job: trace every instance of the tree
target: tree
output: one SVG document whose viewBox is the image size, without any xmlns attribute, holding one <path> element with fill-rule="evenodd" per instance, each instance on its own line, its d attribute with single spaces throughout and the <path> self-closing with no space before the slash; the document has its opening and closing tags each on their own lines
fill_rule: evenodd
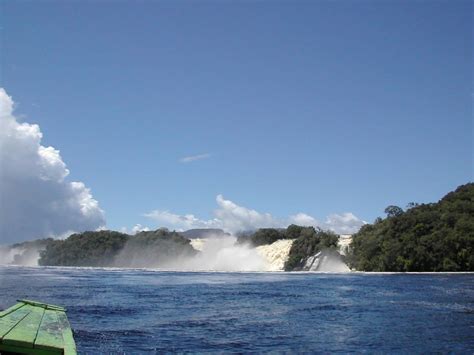
<svg viewBox="0 0 474 355">
<path fill-rule="evenodd" d="M 286 235 L 288 239 L 295 239 L 299 237 L 303 228 L 302 226 L 294 225 L 296 224 L 292 224 L 288 226 L 286 231 Z"/>
<path fill-rule="evenodd" d="M 374 224 L 377 224 L 382 222 L 384 220 L 380 217 L 378 217 L 374 220 Z"/>
<path fill-rule="evenodd" d="M 273 228 L 263 228 L 258 230 L 249 238 L 249 239 L 251 243 L 255 246 L 258 246 L 266 244 L 271 244 L 276 241 L 280 239 L 285 239 L 286 237 L 284 230 L 277 229 Z"/>
<path fill-rule="evenodd" d="M 403 214 L 403 209 L 399 207 L 394 205 L 390 205 L 384 210 L 384 214 L 385 212 L 389 218 L 399 216 Z"/>
<path fill-rule="evenodd" d="M 407 210 L 418 206 L 421 204 L 415 202 L 411 202 L 407 204 L 406 208 Z"/>
</svg>

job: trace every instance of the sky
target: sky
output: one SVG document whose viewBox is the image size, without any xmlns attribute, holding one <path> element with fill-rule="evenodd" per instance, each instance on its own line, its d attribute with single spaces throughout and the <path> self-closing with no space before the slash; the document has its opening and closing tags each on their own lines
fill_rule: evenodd
<svg viewBox="0 0 474 355">
<path fill-rule="evenodd" d="M 471 1 L 276 1 L 4 1 L 0 2 L 0 225 L 0 244 L 46 236 L 62 236 L 69 232 L 105 228 L 132 232 L 140 229 L 214 227 L 233 231 L 262 227 L 278 227 L 293 223 L 320 226 L 341 233 L 353 233 L 365 222 L 372 222 L 389 205 L 405 206 L 410 202 L 434 202 L 458 186 L 473 180 L 473 169 L 472 6 Z"/>
</svg>

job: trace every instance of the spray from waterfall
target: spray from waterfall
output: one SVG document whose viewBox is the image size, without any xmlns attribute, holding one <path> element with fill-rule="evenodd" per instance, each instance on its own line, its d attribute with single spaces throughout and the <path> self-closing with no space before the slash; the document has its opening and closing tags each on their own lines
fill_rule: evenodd
<svg viewBox="0 0 474 355">
<path fill-rule="evenodd" d="M 191 239 L 191 245 L 201 253 L 190 260 L 180 261 L 185 269 L 204 270 L 202 269 L 225 271 L 282 271 L 287 260 L 293 240 L 280 240 L 268 245 L 263 245 L 255 248 L 248 244 L 237 244 L 234 236 L 218 237 L 200 239 Z"/>
<path fill-rule="evenodd" d="M 201 270 L 224 271 L 267 271 L 267 261 L 260 255 L 256 249 L 246 244 L 236 244 L 237 238 L 233 236 L 211 236 L 204 239 L 191 239 L 191 245 L 200 252 L 194 257 L 177 260 L 174 266 L 180 270 Z"/>
<path fill-rule="evenodd" d="M 349 272 L 350 270 L 346 263 L 342 259 L 341 254 L 337 250 L 331 249 L 326 249 L 316 253 L 316 254 L 312 256 L 307 258 L 305 264 L 303 268 L 304 271 L 310 271 L 321 272 L 334 273 Z"/>
<path fill-rule="evenodd" d="M 40 249 L 36 248 L 14 247 L 0 247 L 0 265 L 10 265 L 33 266 L 37 266 L 40 253 Z"/>
</svg>

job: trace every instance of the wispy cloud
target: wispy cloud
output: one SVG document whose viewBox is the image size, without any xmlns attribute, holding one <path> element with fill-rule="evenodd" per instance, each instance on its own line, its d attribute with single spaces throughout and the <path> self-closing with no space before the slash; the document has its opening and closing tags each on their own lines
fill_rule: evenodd
<svg viewBox="0 0 474 355">
<path fill-rule="evenodd" d="M 188 163 L 199 160 L 207 159 L 211 157 L 211 154 L 207 153 L 203 154 L 199 154 L 199 155 L 188 156 L 184 157 L 179 160 L 182 163 Z"/>
</svg>

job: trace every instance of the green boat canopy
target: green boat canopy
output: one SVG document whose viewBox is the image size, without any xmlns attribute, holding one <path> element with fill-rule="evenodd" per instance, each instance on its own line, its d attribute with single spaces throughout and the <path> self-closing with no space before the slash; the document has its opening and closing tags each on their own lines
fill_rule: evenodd
<svg viewBox="0 0 474 355">
<path fill-rule="evenodd" d="M 64 308 L 28 300 L 19 300 L 17 304 L 0 313 L 0 353 L 5 352 L 40 355 L 58 354 L 73 355 L 77 354 L 73 335 Z"/>
</svg>

